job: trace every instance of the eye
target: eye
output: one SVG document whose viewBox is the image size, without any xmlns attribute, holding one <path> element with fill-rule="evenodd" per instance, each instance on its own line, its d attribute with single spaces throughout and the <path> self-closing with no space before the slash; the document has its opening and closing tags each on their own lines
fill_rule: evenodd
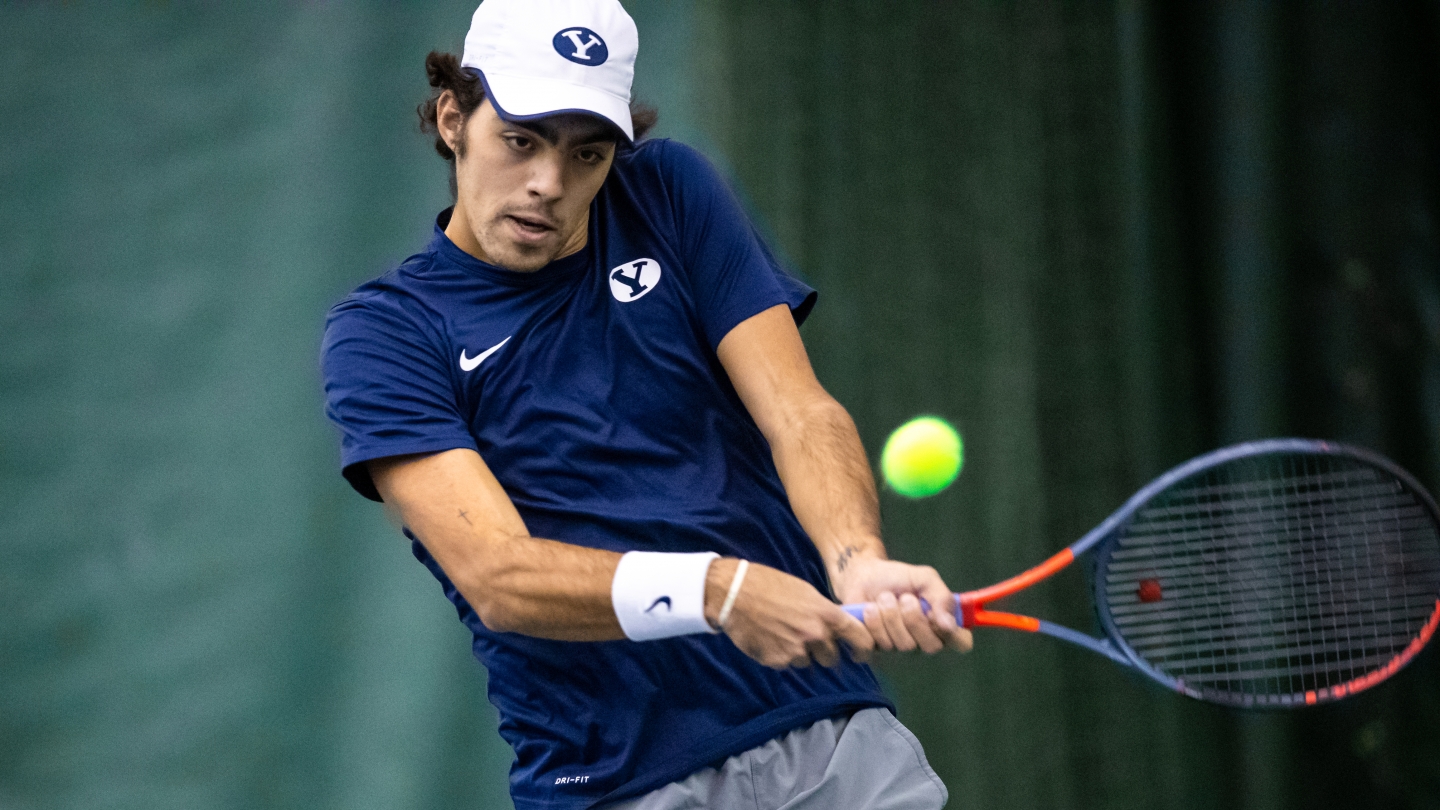
<svg viewBox="0 0 1440 810">
<path fill-rule="evenodd" d="M 587 147 L 579 150 L 576 154 L 577 159 L 588 165 L 595 165 L 603 161 L 605 156 L 599 149 Z"/>
<path fill-rule="evenodd" d="M 530 137 L 519 134 L 509 133 L 502 136 L 510 147 L 518 151 L 529 151 L 533 145 L 533 141 Z"/>
</svg>

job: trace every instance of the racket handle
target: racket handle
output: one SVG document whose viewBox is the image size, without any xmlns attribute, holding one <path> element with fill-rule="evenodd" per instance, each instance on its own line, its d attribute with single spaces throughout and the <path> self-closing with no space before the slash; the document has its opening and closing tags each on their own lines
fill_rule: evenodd
<svg viewBox="0 0 1440 810">
<path fill-rule="evenodd" d="M 873 603 L 854 603 L 850 604 L 842 605 L 842 609 L 850 615 L 858 620 L 863 621 L 863 611 Z M 964 627 L 959 605 L 959 600 L 957 594 L 955 618 L 958 624 Z M 930 606 L 927 600 L 920 598 L 920 605 L 923 612 L 928 615 L 930 611 Z"/>
</svg>

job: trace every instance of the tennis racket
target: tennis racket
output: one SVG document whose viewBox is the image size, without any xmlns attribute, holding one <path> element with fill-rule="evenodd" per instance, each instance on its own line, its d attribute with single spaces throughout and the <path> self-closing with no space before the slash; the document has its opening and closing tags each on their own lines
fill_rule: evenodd
<svg viewBox="0 0 1440 810">
<path fill-rule="evenodd" d="M 956 620 L 967 628 L 994 627 L 1046 634 L 1090 650 L 1184 695 L 1228 706 L 1287 708 L 1338 700 L 1376 685 L 1398 672 L 1424 648 L 1440 623 L 1440 514 L 1432 497 L 1404 470 L 1378 454 L 1332 442 L 1277 438 L 1222 448 L 1180 465 L 1150 483 L 1087 535 L 1036 567 L 990 587 L 957 595 Z M 988 610 L 989 603 L 1047 579 L 1091 551 L 1093 597 L 1103 639 L 1033 617 Z M 845 605 L 859 619 L 866 605 Z"/>
</svg>

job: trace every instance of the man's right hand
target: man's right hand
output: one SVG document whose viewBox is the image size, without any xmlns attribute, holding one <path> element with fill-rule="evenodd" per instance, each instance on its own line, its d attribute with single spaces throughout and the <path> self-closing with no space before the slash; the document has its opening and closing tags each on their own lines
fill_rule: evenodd
<svg viewBox="0 0 1440 810">
<path fill-rule="evenodd" d="M 741 651 L 765 666 L 776 669 L 808 666 L 813 662 L 832 667 L 840 662 L 840 641 L 846 646 L 852 659 L 862 662 L 868 661 L 875 642 L 863 624 L 854 618 L 804 580 L 767 566 L 751 563 L 723 630 Z M 706 578 L 705 617 L 714 625 L 729 590 L 739 561 L 733 558 L 720 558 L 712 563 Z"/>
</svg>

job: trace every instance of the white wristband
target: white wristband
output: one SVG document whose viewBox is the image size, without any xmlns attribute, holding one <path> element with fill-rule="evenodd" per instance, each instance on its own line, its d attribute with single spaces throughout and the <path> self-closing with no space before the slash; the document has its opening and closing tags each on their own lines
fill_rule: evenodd
<svg viewBox="0 0 1440 810">
<path fill-rule="evenodd" d="M 710 562 L 720 555 L 713 552 L 691 553 L 673 553 L 632 551 L 622 555 L 612 581 L 612 604 L 617 618 L 627 638 L 637 641 L 651 640 L 689 634 L 717 632 L 704 618 L 705 585 Z"/>
</svg>

